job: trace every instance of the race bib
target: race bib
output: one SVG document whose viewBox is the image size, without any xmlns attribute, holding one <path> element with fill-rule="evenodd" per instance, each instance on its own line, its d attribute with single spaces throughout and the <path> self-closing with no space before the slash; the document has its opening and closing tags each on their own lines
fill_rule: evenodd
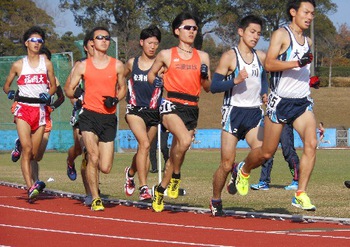
<svg viewBox="0 0 350 247">
<path fill-rule="evenodd" d="M 281 100 L 281 97 L 280 97 L 276 94 L 272 92 L 269 95 L 268 100 L 267 111 L 271 111 L 275 112 L 278 104 Z"/>
<path fill-rule="evenodd" d="M 171 101 L 165 100 L 164 100 L 160 106 L 159 110 L 160 112 L 160 114 L 164 114 L 169 113 L 175 110 L 176 108 L 176 107 Z"/>
</svg>

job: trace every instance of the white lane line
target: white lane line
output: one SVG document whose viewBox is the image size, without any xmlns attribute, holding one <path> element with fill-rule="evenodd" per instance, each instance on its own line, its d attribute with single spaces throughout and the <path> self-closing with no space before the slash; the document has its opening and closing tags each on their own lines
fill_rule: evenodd
<svg viewBox="0 0 350 247">
<path fill-rule="evenodd" d="M 93 233 L 78 232 L 70 231 L 66 231 L 54 229 L 42 228 L 38 228 L 30 226 L 31 227 L 14 225 L 2 224 L 0 222 L 0 227 L 4 227 L 29 230 L 56 233 L 67 234 L 76 235 L 98 237 L 113 239 L 118 239 L 134 241 L 148 242 L 161 243 L 175 245 L 195 246 L 216 247 L 234 247 L 232 246 L 227 246 L 211 244 L 200 243 L 186 242 L 163 240 L 152 239 L 140 238 L 121 236 L 110 235 Z"/>
<path fill-rule="evenodd" d="M 103 217 L 88 215 L 65 213 L 50 211 L 34 209 L 25 208 L 8 205 L 0 204 L 0 207 L 33 212 L 40 213 L 63 216 L 76 217 L 92 219 L 104 220 L 121 222 L 130 223 L 150 225 L 163 226 L 171 227 L 188 228 L 207 230 L 224 231 L 252 233 L 256 234 L 257 233 L 263 234 L 282 235 L 294 236 L 303 237 L 310 237 L 314 238 L 315 237 L 337 239 L 343 239 L 350 240 L 350 237 L 339 236 L 323 235 L 325 234 L 320 235 L 303 233 L 299 233 L 288 231 L 271 231 L 257 230 L 239 229 L 233 228 L 213 227 L 194 225 L 188 225 L 167 223 L 143 221 L 126 219 L 117 218 Z"/>
</svg>

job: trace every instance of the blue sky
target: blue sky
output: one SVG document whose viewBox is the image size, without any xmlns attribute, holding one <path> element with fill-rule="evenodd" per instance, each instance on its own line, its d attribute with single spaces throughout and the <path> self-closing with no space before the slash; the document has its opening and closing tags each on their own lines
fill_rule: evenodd
<svg viewBox="0 0 350 247">
<path fill-rule="evenodd" d="M 61 35 L 67 31 L 71 31 L 75 34 L 81 33 L 82 29 L 76 26 L 74 21 L 73 14 L 69 11 L 62 12 L 58 11 L 59 0 L 33 0 L 41 5 L 46 6 L 47 10 L 53 12 L 50 14 L 54 17 L 56 26 L 57 26 L 55 30 L 57 32 Z M 338 8 L 337 12 L 328 16 L 333 22 L 336 27 L 339 27 L 341 24 L 346 23 L 350 26 L 349 10 L 350 10 L 350 0 L 333 0 L 333 2 L 337 4 Z"/>
</svg>

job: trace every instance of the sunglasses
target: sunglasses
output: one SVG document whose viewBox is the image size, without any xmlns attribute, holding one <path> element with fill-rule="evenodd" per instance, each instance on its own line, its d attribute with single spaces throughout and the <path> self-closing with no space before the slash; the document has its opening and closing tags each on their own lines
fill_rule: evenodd
<svg viewBox="0 0 350 247">
<path fill-rule="evenodd" d="M 37 42 L 41 44 L 45 42 L 44 41 L 42 38 L 31 37 L 33 38 L 29 38 L 27 41 L 33 42 Z"/>
<path fill-rule="evenodd" d="M 177 28 L 181 29 L 190 30 L 197 31 L 198 29 L 198 27 L 196 26 L 186 25 L 184 25 Z"/>
<path fill-rule="evenodd" d="M 112 38 L 109 36 L 97 35 L 95 38 L 95 39 L 100 40 L 106 39 L 104 40 L 108 41 Z"/>
</svg>

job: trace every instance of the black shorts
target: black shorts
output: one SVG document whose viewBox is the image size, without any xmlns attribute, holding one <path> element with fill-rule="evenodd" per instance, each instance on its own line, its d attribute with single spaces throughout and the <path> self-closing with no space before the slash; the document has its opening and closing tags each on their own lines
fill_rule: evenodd
<svg viewBox="0 0 350 247">
<path fill-rule="evenodd" d="M 313 101 L 310 97 L 298 98 L 284 98 L 280 97 L 274 93 L 272 91 L 269 95 L 268 105 L 266 112 L 271 121 L 275 123 L 285 123 L 290 124 L 305 112 L 308 111 L 313 111 Z"/>
<path fill-rule="evenodd" d="M 247 133 L 252 129 L 262 124 L 263 116 L 263 111 L 260 107 L 252 108 L 237 107 L 233 106 L 228 106 L 224 105 L 221 110 L 222 114 L 222 129 L 227 132 L 232 134 L 238 138 L 238 140 L 244 140 Z"/>
<path fill-rule="evenodd" d="M 117 118 L 115 114 L 104 114 L 98 113 L 84 109 L 83 109 L 81 114 L 79 116 L 79 124 L 80 132 L 87 131 L 95 133 L 99 138 L 99 141 L 104 142 L 109 142 L 113 141 L 116 137 L 117 127 Z"/>
<path fill-rule="evenodd" d="M 184 105 L 179 103 L 175 103 L 168 100 L 164 100 L 161 105 L 160 108 L 160 112 L 161 116 L 167 114 L 176 114 L 181 118 L 185 125 L 188 130 L 194 130 L 197 126 L 198 122 L 199 110 L 198 106 L 194 106 Z"/>
<path fill-rule="evenodd" d="M 143 119 L 147 127 L 157 126 L 160 122 L 160 114 L 158 109 L 151 109 L 147 107 L 141 107 L 135 106 L 128 104 L 126 108 L 126 115 L 134 115 L 138 116 Z M 127 123 L 127 119 L 125 115 L 125 119 Z"/>
</svg>

